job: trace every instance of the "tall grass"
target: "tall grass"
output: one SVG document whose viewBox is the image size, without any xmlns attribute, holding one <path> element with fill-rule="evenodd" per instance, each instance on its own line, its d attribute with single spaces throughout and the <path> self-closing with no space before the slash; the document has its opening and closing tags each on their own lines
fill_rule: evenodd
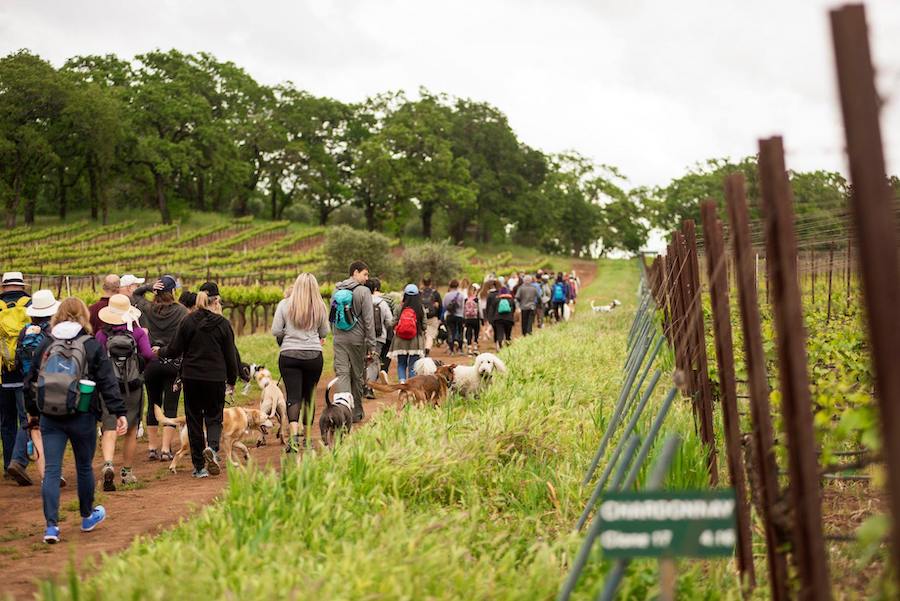
<svg viewBox="0 0 900 601">
<path fill-rule="evenodd" d="M 280 472 L 253 469 L 233 471 L 225 497 L 190 520 L 154 539 L 140 539 L 126 551 L 105 561 L 97 572 L 82 581 L 43 587 L 44 599 L 274 599 L 553 599 L 582 538 L 571 531 L 588 494 L 579 484 L 622 383 L 625 339 L 633 315 L 637 270 L 634 263 L 604 261 L 595 283 L 581 297 L 625 300 L 622 310 L 603 315 L 580 310 L 574 320 L 515 343 L 502 354 L 511 370 L 476 400 L 453 399 L 438 410 L 383 411 L 336 449 L 285 462 Z M 679 597 L 695 599 L 738 599 L 731 561 L 682 564 Z M 703 481 L 703 461 L 694 438 L 689 405 L 678 403 L 663 432 L 678 431 L 688 441 L 678 459 L 677 485 L 696 485 Z M 655 592 L 655 563 L 635 562 L 626 579 L 623 598 L 643 599 Z M 583 577 L 576 598 L 593 598 L 608 566 L 597 554 Z"/>
</svg>

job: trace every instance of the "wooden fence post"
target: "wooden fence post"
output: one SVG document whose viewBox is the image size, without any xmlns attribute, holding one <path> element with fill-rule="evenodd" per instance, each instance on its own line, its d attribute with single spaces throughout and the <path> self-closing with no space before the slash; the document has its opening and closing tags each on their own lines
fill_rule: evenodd
<svg viewBox="0 0 900 601">
<path fill-rule="evenodd" d="M 900 266 L 897 255 L 898 244 L 893 198 L 887 182 L 879 121 L 880 98 L 875 87 L 874 71 L 871 60 L 864 6 L 856 5 L 841 8 L 830 12 L 852 188 L 851 206 L 858 246 L 857 256 L 867 317 L 875 379 L 875 387 L 881 415 L 883 453 L 887 466 L 887 486 L 892 517 L 892 546 L 895 577 L 900 581 L 900 368 L 900 314 L 895 307 L 900 294 Z"/>
<path fill-rule="evenodd" d="M 737 406 L 737 396 L 733 344 L 730 316 L 728 276 L 721 223 L 717 220 L 715 200 L 708 200 L 701 204 L 706 257 L 713 321 L 714 340 L 718 367 L 727 461 L 730 480 L 735 492 L 737 501 L 736 514 L 738 531 L 737 564 L 743 580 L 752 589 L 755 585 L 755 573 L 753 561 L 752 538 L 743 459 L 741 449 L 740 418 Z"/>
<path fill-rule="evenodd" d="M 807 368 L 806 340 L 796 267 L 796 245 L 792 195 L 786 172 L 781 137 L 760 140 L 759 168 L 761 189 L 766 223 L 767 245 L 771 250 L 772 303 L 779 360 L 783 420 L 787 441 L 790 481 L 789 489 L 794 510 L 793 539 L 793 556 L 796 561 L 801 584 L 800 599 L 812 601 L 828 601 L 831 597 L 830 583 L 823 533 L 819 466 L 817 462 L 809 379 Z"/>
<path fill-rule="evenodd" d="M 766 538 L 771 596 L 774 601 L 789 601 L 789 594 L 787 565 L 776 526 L 777 517 L 775 508 L 779 498 L 776 459 L 774 449 L 765 354 L 763 349 L 754 256 L 751 240 L 743 174 L 734 172 L 725 179 L 725 194 L 728 206 L 739 303 L 753 427 L 751 442 L 754 462 L 753 470 L 757 475 L 754 484 L 758 489 L 762 517 Z"/>
<path fill-rule="evenodd" d="M 834 243 L 832 242 L 829 246 L 828 280 L 828 290 L 827 307 L 826 324 L 830 322 L 832 303 L 832 286 L 833 278 L 834 256 Z"/>
</svg>

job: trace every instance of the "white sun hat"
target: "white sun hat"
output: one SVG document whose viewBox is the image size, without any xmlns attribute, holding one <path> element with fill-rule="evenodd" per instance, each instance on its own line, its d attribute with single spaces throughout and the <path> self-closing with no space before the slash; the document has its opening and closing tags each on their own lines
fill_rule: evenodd
<svg viewBox="0 0 900 601">
<path fill-rule="evenodd" d="M 22 273 L 17 271 L 12 271 L 3 273 L 2 278 L 2 285 L 20 285 L 25 286 L 24 278 Z"/>
<path fill-rule="evenodd" d="M 126 274 L 120 277 L 120 288 L 124 288 L 133 285 L 139 285 L 145 283 L 145 278 L 139 278 L 131 274 Z"/>
<path fill-rule="evenodd" d="M 33 317 L 49 317 L 55 315 L 61 303 L 56 300 L 51 290 L 37 290 L 32 297 L 30 306 L 26 307 L 26 315 Z"/>
</svg>

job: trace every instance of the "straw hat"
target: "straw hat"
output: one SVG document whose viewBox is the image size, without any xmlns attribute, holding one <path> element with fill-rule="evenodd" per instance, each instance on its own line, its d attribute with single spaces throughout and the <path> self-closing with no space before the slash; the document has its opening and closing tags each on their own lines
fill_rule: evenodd
<svg viewBox="0 0 900 601">
<path fill-rule="evenodd" d="M 3 273 L 2 278 L 2 285 L 6 286 L 9 285 L 16 285 L 23 286 L 25 285 L 23 274 L 20 272 L 14 271 Z"/>
<path fill-rule="evenodd" d="M 38 290 L 32 295 L 31 303 L 26 309 L 26 315 L 33 317 L 48 317 L 52 316 L 57 312 L 60 302 L 56 300 L 51 290 Z"/>
<path fill-rule="evenodd" d="M 126 295 L 121 294 L 117 294 L 110 297 L 108 306 L 100 310 L 98 314 L 99 319 L 103 322 L 110 325 L 120 325 L 127 324 L 130 331 L 135 323 L 141 315 L 141 311 L 131 305 L 130 300 Z"/>
</svg>

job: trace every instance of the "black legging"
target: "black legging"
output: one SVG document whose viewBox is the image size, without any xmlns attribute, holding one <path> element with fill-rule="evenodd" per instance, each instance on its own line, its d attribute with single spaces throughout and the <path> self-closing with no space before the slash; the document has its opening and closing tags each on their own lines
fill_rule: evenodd
<svg viewBox="0 0 900 601">
<path fill-rule="evenodd" d="M 521 313 L 521 327 L 523 336 L 527 336 L 532 333 L 532 329 L 535 312 L 533 309 L 523 309 Z"/>
<path fill-rule="evenodd" d="M 513 321 L 498 319 L 492 323 L 494 331 L 494 340 L 501 348 L 504 343 L 512 340 Z"/>
<path fill-rule="evenodd" d="M 147 390 L 148 405 L 146 426 L 159 426 L 153 410 L 154 405 L 161 406 L 166 417 L 175 418 L 177 414 L 180 392 L 173 391 L 173 385 L 178 375 L 178 371 L 172 363 L 156 361 L 151 361 L 147 366 L 144 372 L 145 385 Z"/>
<path fill-rule="evenodd" d="M 323 369 L 323 357 L 321 351 L 314 359 L 298 359 L 280 354 L 278 362 L 279 370 L 287 392 L 286 399 L 288 418 L 289 422 L 300 422 L 302 413 L 302 423 L 306 425 L 312 424 L 315 416 L 315 406 L 313 395 Z"/>
<path fill-rule="evenodd" d="M 184 379 L 183 384 L 185 396 L 185 412 L 192 462 L 196 470 L 204 469 L 205 465 L 203 454 L 204 449 L 208 446 L 214 451 L 218 452 L 222 430 L 223 414 L 225 403 L 225 382 Z M 204 437 L 204 424 L 206 429 Z"/>
<path fill-rule="evenodd" d="M 481 320 L 477 318 L 469 318 L 464 321 L 466 344 L 470 346 L 474 343 L 477 344 L 479 339 L 480 334 Z"/>
<path fill-rule="evenodd" d="M 554 315 L 557 322 L 562 321 L 564 317 L 564 310 L 565 302 L 553 302 L 552 306 Z"/>
</svg>

